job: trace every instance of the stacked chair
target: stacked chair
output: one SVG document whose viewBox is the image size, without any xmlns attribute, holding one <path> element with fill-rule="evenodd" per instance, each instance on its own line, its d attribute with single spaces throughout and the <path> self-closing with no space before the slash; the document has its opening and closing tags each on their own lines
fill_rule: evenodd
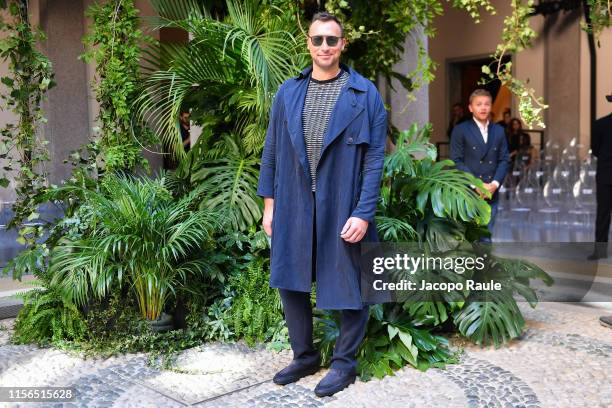
<svg viewBox="0 0 612 408">
<path fill-rule="evenodd" d="M 501 240 L 550 242 L 559 241 L 592 241 L 596 204 L 595 196 L 596 192 L 595 176 L 596 160 L 589 151 L 581 156 L 584 150 L 574 137 L 567 145 L 562 147 L 559 143 L 551 141 L 547 142 L 539 155 L 539 160 L 533 162 L 527 155 L 517 156 L 500 189 L 500 198 L 497 228 L 510 225 L 510 235 L 505 235 Z"/>
</svg>

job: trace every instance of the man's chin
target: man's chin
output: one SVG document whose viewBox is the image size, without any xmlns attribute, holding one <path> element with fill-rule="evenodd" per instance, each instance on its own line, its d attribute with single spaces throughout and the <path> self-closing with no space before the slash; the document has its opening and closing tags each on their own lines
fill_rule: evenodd
<svg viewBox="0 0 612 408">
<path fill-rule="evenodd" d="M 328 60 L 318 60 L 316 61 L 316 65 L 323 70 L 328 70 L 336 66 L 338 62 L 331 59 Z"/>
</svg>

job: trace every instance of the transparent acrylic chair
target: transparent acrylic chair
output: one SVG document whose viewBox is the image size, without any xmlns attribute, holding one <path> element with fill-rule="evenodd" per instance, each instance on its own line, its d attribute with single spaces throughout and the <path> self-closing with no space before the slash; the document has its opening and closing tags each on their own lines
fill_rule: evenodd
<svg viewBox="0 0 612 408">
<path fill-rule="evenodd" d="M 587 228 L 591 228 L 593 223 L 596 211 L 596 182 L 595 178 L 596 174 L 596 163 L 590 151 L 581 166 L 579 177 L 575 183 L 572 190 L 572 207 L 568 212 L 572 217 L 572 224 L 579 227 Z"/>
<path fill-rule="evenodd" d="M 542 223 L 547 224 L 559 225 L 561 221 L 560 216 L 566 202 L 568 190 L 565 188 L 553 177 L 552 179 L 546 182 L 542 190 L 542 204 L 538 210 L 538 215 Z"/>
<path fill-rule="evenodd" d="M 515 193 L 516 199 L 511 209 L 512 217 L 512 232 L 514 240 L 523 241 L 530 241 L 534 239 L 533 233 L 534 233 L 533 225 L 535 220 L 534 213 L 538 208 L 538 197 L 539 189 L 534 171 L 526 167 L 524 170 L 524 175 L 519 182 L 515 189 Z"/>
</svg>

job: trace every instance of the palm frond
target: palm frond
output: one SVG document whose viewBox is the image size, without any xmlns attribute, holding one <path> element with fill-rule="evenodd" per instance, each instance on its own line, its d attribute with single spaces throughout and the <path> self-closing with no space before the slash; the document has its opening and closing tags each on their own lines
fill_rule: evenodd
<svg viewBox="0 0 612 408">
<path fill-rule="evenodd" d="M 176 157 L 184 156 L 177 117 L 187 98 L 197 92 L 205 92 L 222 85 L 225 90 L 218 96 L 238 107 L 232 113 L 235 124 L 234 130 L 246 139 L 244 144 L 248 151 L 256 153 L 261 149 L 272 98 L 281 83 L 299 70 L 305 62 L 303 50 L 305 42 L 296 41 L 297 28 L 280 9 L 254 1 L 242 2 L 227 0 L 228 15 L 222 22 L 213 18 L 193 2 L 185 0 L 170 4 L 166 1 L 158 0 L 154 4 L 162 18 L 157 27 L 166 26 L 178 27 L 192 34 L 188 45 L 162 48 L 158 60 L 151 58 L 148 65 L 160 67 L 147 80 L 135 105 L 137 115 L 142 122 L 149 123 L 160 138 Z"/>
<path fill-rule="evenodd" d="M 395 218 L 384 216 L 377 216 L 376 221 L 377 229 L 383 241 L 390 242 L 412 241 L 413 240 L 418 239 L 418 234 L 409 222 Z"/>
<path fill-rule="evenodd" d="M 165 26 L 164 24 L 172 24 L 173 21 L 189 19 L 190 18 L 201 18 L 205 16 L 209 16 L 208 12 L 200 1 L 194 0 L 174 0 L 170 1 L 164 0 L 150 0 L 150 3 L 158 15 L 158 19 L 151 19 L 151 21 L 157 22 L 156 27 Z"/>
<path fill-rule="evenodd" d="M 226 135 L 220 143 L 224 146 L 226 154 L 221 158 L 203 161 L 201 169 L 194 173 L 193 180 L 200 184 L 199 190 L 203 197 L 201 208 L 220 214 L 227 228 L 234 230 L 244 231 L 261 218 L 261 207 L 256 192 L 256 187 L 258 179 L 258 158 L 254 156 L 245 154 L 240 148 L 237 141 Z"/>
</svg>

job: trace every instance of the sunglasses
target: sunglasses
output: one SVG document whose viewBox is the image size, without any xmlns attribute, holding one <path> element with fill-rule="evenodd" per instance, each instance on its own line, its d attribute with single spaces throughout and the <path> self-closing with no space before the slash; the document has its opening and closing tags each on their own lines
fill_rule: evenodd
<svg viewBox="0 0 612 408">
<path fill-rule="evenodd" d="M 332 36 L 314 35 L 316 36 L 308 36 L 310 39 L 313 45 L 317 47 L 321 46 L 323 43 L 324 38 L 327 44 L 327 45 L 331 47 L 335 47 L 338 44 L 339 40 L 344 37 Z"/>
</svg>

